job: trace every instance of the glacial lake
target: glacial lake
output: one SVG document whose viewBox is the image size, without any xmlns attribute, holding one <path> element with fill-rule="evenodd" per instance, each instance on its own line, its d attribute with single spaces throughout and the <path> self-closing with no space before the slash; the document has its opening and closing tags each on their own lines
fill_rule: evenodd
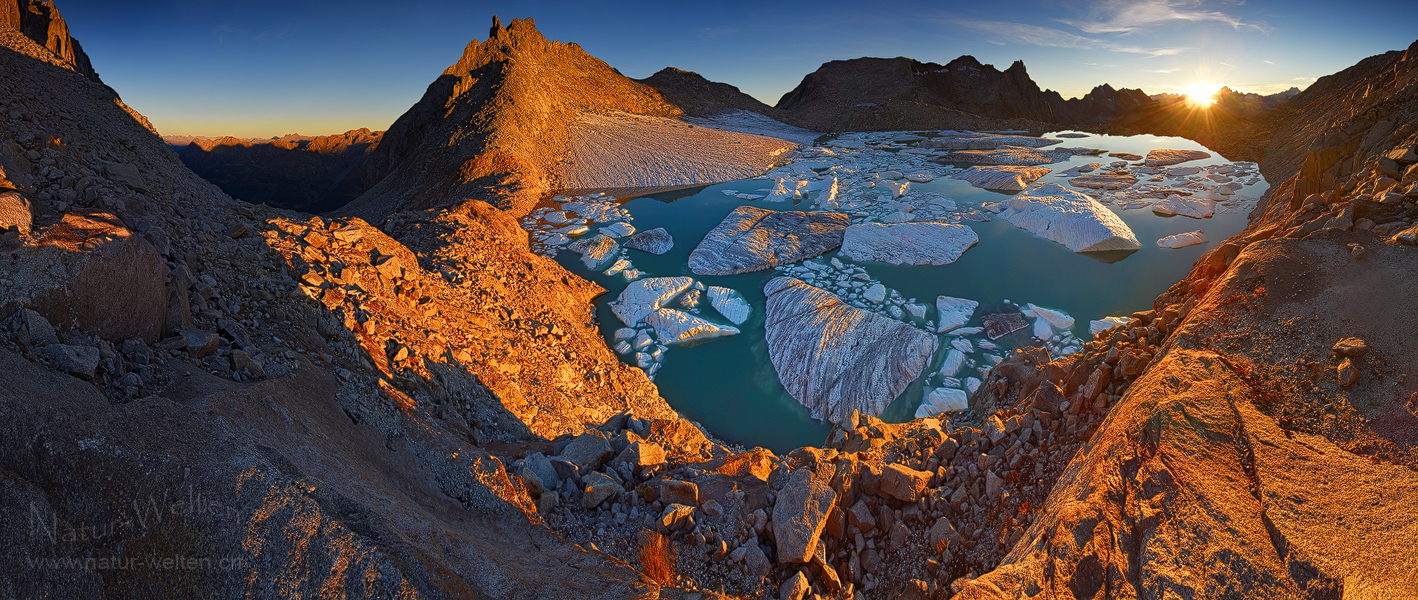
<svg viewBox="0 0 1418 600">
<path fill-rule="evenodd" d="M 1240 163 L 1252 182 L 1234 193 L 1236 201 L 1220 203 L 1213 218 L 1160 217 L 1147 208 L 1125 209 L 1103 202 L 1133 230 L 1142 249 L 1113 262 L 1078 253 L 1013 225 L 979 207 L 1007 199 L 1010 194 L 981 189 L 948 174 L 971 165 L 930 165 L 924 156 L 899 154 L 911 145 L 883 143 L 850 150 L 842 160 L 864 179 L 895 166 L 904 174 L 934 169 L 938 177 L 927 183 L 911 183 L 906 197 L 935 194 L 955 201 L 961 213 L 972 211 L 991 220 L 957 219 L 974 230 L 980 241 L 951 265 L 913 266 L 873 262 L 855 263 L 835 251 L 814 260 L 820 264 L 836 257 L 846 267 L 863 267 L 872 280 L 927 308 L 927 319 L 935 319 L 937 295 L 974 300 L 980 304 L 967 326 L 979 326 L 983 315 L 1029 303 L 1066 313 L 1077 320 L 1071 331 L 1079 343 L 1089 340 L 1089 321 L 1150 309 L 1154 298 L 1183 277 L 1199 257 L 1245 227 L 1248 214 L 1268 186 L 1252 164 Z M 638 232 L 663 227 L 674 237 L 674 247 L 662 256 L 623 248 L 619 251 L 646 277 L 689 276 L 706 286 L 722 286 L 741 292 L 753 308 L 750 317 L 737 327 L 741 334 L 670 347 L 664 352 L 653 380 L 669 404 L 725 441 L 782 452 L 805 445 L 821 445 L 831 426 L 816 419 L 785 391 L 770 360 L 764 332 L 764 284 L 783 273 L 778 269 L 721 277 L 695 275 L 687 265 L 688 256 L 704 236 L 740 204 L 776 210 L 811 210 L 814 198 L 776 202 L 744 199 L 725 190 L 762 196 L 775 181 L 761 178 L 638 196 L 624 190 L 609 191 Z M 1090 136 L 1064 140 L 1059 146 L 1084 147 L 1146 155 L 1149 150 L 1165 148 L 1208 151 L 1212 157 L 1167 167 L 1217 167 L 1233 163 L 1190 140 L 1151 136 Z M 609 347 L 616 347 L 615 331 L 625 327 L 608 306 L 630 282 L 623 276 L 589 270 L 578 253 L 562 246 L 555 259 L 567 269 L 604 287 L 608 292 L 595 300 L 599 325 Z M 930 367 L 879 416 L 888 422 L 911 420 L 926 394 L 943 381 L 937 374 L 953 338 L 942 333 Z M 1076 155 L 1062 162 L 1041 165 L 1054 171 L 1033 184 L 1067 183 L 1063 170 L 1092 163 L 1108 164 L 1119 159 L 1107 156 Z M 538 215 L 560 208 L 566 197 L 593 193 L 583 189 L 550 199 L 523 222 L 538 240 L 551 225 L 538 221 Z M 1179 249 L 1158 248 L 1158 238 L 1203 229 L 1209 242 Z M 1032 340 L 1026 330 L 998 340 L 997 357 Z M 704 298 L 698 316 L 720 324 L 729 324 Z M 989 363 L 981 350 L 972 356 L 973 377 L 981 380 Z M 825 160 L 809 151 L 799 162 Z M 1070 187 L 1102 198 L 1111 193 Z M 605 223 L 587 223 L 592 236 Z M 636 362 L 632 352 L 620 357 L 633 366 Z M 892 134 L 865 135 L 878 141 Z M 1186 180 L 1167 179 L 1165 186 Z"/>
</svg>

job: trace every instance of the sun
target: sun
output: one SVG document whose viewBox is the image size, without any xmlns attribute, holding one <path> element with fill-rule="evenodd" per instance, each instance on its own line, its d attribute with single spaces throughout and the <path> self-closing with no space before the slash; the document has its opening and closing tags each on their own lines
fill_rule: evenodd
<svg viewBox="0 0 1418 600">
<path fill-rule="evenodd" d="M 1185 92 L 1186 100 L 1191 107 L 1202 109 L 1209 108 L 1215 101 L 1215 95 L 1219 90 L 1221 86 L 1209 83 L 1194 83 L 1187 86 Z"/>
</svg>

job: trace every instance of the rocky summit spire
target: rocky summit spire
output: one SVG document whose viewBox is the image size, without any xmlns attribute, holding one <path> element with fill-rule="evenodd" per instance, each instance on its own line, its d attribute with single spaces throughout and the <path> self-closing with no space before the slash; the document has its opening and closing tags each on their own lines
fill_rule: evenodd
<svg viewBox="0 0 1418 600">
<path fill-rule="evenodd" d="M 490 29 L 489 36 L 489 40 L 498 37 L 498 34 L 506 30 L 497 15 L 493 15 L 493 23 Z"/>
<path fill-rule="evenodd" d="M 19 31 L 36 43 L 46 48 L 75 71 L 96 82 L 102 83 L 78 41 L 71 37 L 66 23 L 51 0 L 0 0 L 0 27 Z"/>
</svg>

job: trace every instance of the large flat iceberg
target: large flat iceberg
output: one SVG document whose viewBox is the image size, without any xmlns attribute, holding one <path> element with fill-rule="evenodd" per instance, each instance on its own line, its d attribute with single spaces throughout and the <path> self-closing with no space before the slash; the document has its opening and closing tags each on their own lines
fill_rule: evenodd
<svg viewBox="0 0 1418 600">
<path fill-rule="evenodd" d="M 889 224 L 866 223 L 849 226 L 846 230 L 840 253 L 856 261 L 876 261 L 894 264 L 927 265 L 941 265 L 953 263 L 967 250 L 978 242 L 978 236 L 972 229 L 964 225 L 928 222 Z"/>
<path fill-rule="evenodd" d="M 999 215 L 1014 225 L 1044 238 L 1061 244 L 1075 252 L 1086 252 L 1141 249 L 1141 245 L 1132 231 L 1116 214 L 1087 195 L 1067 189 L 1055 183 L 1048 183 L 1028 190 L 1000 203 L 1004 209 Z"/>
<path fill-rule="evenodd" d="M 767 297 L 765 329 L 769 355 L 784 387 L 792 397 L 809 409 L 815 418 L 841 423 L 854 410 L 876 416 L 915 379 L 928 364 L 936 346 L 935 337 L 900 321 L 855 308 L 846 304 L 836 295 L 793 278 L 780 277 L 769 281 L 764 290 Z"/>
</svg>

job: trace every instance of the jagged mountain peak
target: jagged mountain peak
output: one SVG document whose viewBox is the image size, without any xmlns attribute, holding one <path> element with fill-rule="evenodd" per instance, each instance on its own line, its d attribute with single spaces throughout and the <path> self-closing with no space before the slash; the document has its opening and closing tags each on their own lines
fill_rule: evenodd
<svg viewBox="0 0 1418 600">
<path fill-rule="evenodd" d="M 80 43 L 70 35 L 68 27 L 52 0 L 0 0 L 0 27 L 18 31 L 50 52 L 68 67 L 97 83 L 102 83 Z"/>
</svg>

